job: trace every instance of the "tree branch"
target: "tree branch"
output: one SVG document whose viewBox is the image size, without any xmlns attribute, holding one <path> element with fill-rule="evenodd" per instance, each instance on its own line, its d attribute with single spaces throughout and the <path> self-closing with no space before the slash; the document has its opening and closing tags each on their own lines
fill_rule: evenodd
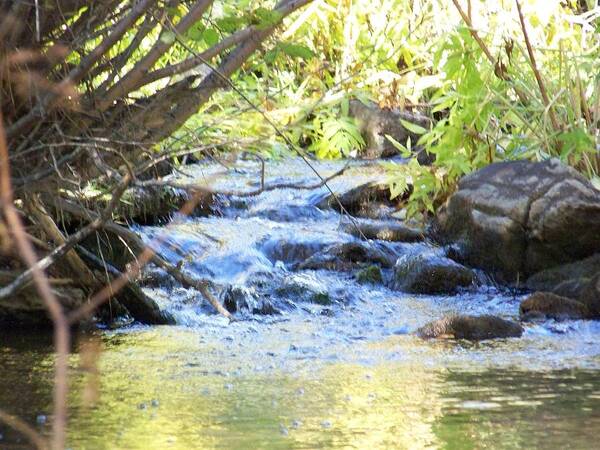
<svg viewBox="0 0 600 450">
<path fill-rule="evenodd" d="M 161 35 L 149 52 L 135 65 L 133 69 L 129 72 L 115 85 L 110 88 L 106 93 L 104 97 L 96 106 L 103 112 L 110 107 L 114 101 L 122 97 L 133 90 L 139 81 L 154 65 L 159 58 L 172 46 L 175 41 L 167 39 L 162 33 Z M 181 19 L 174 28 L 175 33 L 179 34 L 183 34 L 195 23 L 200 20 L 210 5 L 212 4 L 213 0 L 199 0 L 194 5 L 188 14 Z"/>
<path fill-rule="evenodd" d="M 182 73 L 200 65 L 205 61 L 213 58 L 229 48 L 238 44 L 252 35 L 255 31 L 255 27 L 249 27 L 233 34 L 225 38 L 220 42 L 196 56 L 179 63 L 155 70 L 145 75 L 134 88 L 138 89 L 143 86 L 158 80 L 164 78 Z"/>
</svg>

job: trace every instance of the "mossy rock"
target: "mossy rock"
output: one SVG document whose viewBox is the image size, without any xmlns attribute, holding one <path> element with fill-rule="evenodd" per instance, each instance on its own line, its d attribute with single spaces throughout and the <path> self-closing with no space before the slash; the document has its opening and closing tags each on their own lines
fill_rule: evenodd
<svg viewBox="0 0 600 450">
<path fill-rule="evenodd" d="M 356 275 L 356 279 L 359 283 L 364 284 L 378 284 L 383 282 L 383 276 L 380 268 L 376 265 L 372 265 L 362 269 L 358 271 Z"/>
</svg>

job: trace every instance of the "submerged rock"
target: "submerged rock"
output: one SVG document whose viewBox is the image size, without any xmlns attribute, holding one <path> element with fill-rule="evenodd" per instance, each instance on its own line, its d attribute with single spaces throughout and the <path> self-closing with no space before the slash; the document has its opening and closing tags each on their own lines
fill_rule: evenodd
<svg viewBox="0 0 600 450">
<path fill-rule="evenodd" d="M 519 310 L 520 316 L 522 320 L 548 319 L 563 320 L 571 319 L 576 320 L 585 319 L 591 317 L 588 308 L 582 303 L 571 299 L 546 292 L 538 292 L 533 294 L 521 302 Z"/>
<path fill-rule="evenodd" d="M 431 250 L 420 252 L 411 252 L 400 257 L 394 267 L 392 285 L 393 289 L 411 293 L 428 294 L 442 294 L 455 292 L 457 288 L 470 286 L 474 282 L 475 278 L 473 271 Z"/>
<path fill-rule="evenodd" d="M 272 263 L 279 261 L 289 265 L 296 264 L 306 260 L 320 251 L 333 244 L 325 240 L 312 239 L 308 238 L 290 236 L 287 238 L 270 238 L 261 244 L 260 249 Z"/>
<path fill-rule="evenodd" d="M 319 252 L 297 265 L 296 269 L 300 270 L 311 269 L 315 270 L 322 269 L 328 270 L 347 271 L 351 270 L 358 264 L 368 263 L 381 265 L 383 267 L 388 268 L 392 267 L 397 256 L 393 251 L 383 246 L 376 243 L 372 243 L 358 241 L 332 245 Z"/>
<path fill-rule="evenodd" d="M 438 228 L 440 239 L 456 242 L 466 263 L 493 272 L 500 280 L 512 282 L 557 265 L 573 262 L 600 252 L 600 194 L 589 181 L 575 171 L 556 160 L 541 162 L 517 161 L 494 163 L 465 177 L 460 181 L 458 191 L 452 195 L 438 215 Z"/>
<path fill-rule="evenodd" d="M 332 299 L 326 287 L 321 284 L 317 279 L 309 274 L 296 274 L 285 278 L 280 286 L 273 291 L 277 296 L 285 298 L 295 302 L 304 302 L 317 304 L 327 306 L 332 304 Z"/>
<path fill-rule="evenodd" d="M 409 227 L 398 221 L 384 221 L 357 219 L 352 222 L 343 222 L 340 226 L 341 230 L 358 238 L 362 238 L 398 242 L 416 242 L 424 240 L 424 236 L 422 231 Z"/>
<path fill-rule="evenodd" d="M 247 313 L 264 315 L 279 314 L 280 312 L 269 298 L 260 294 L 254 287 L 230 286 L 225 289 L 222 295 L 222 302 L 225 308 L 231 313 Z"/>
<path fill-rule="evenodd" d="M 429 323 L 417 330 L 417 335 L 423 339 L 438 338 L 463 339 L 476 341 L 499 338 L 519 337 L 523 334 L 523 329 L 518 323 L 490 315 L 473 316 L 467 315 L 451 315 Z"/>
<path fill-rule="evenodd" d="M 385 108 L 381 108 L 373 102 L 362 102 L 358 100 L 350 100 L 349 114 L 354 117 L 365 141 L 366 147 L 361 156 L 368 159 L 373 159 L 398 155 L 398 151 L 385 135 L 389 135 L 405 146 L 408 139 L 415 145 L 420 136 L 410 131 L 402 124 L 401 119 L 427 129 L 431 126 L 431 119 L 418 113 Z"/>
<path fill-rule="evenodd" d="M 347 190 L 335 193 L 335 196 L 330 194 L 318 201 L 316 206 L 321 209 L 333 209 L 339 212 L 346 212 L 354 216 L 365 217 L 375 219 L 379 219 L 389 217 L 397 208 L 397 202 L 390 199 L 389 185 L 381 181 L 373 181 L 361 185 L 350 188 Z"/>
</svg>

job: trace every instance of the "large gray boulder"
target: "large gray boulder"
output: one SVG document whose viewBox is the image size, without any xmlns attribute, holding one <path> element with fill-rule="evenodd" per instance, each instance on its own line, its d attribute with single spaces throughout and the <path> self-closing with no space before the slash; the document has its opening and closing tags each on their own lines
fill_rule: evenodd
<svg viewBox="0 0 600 450">
<path fill-rule="evenodd" d="M 459 184 L 457 192 L 453 194 L 437 216 L 437 230 L 442 240 L 456 243 L 464 262 L 488 270 L 502 281 L 513 281 L 522 280 L 535 273 L 558 265 L 576 261 L 600 251 L 600 193 L 580 174 L 556 160 L 549 160 L 544 162 L 515 161 L 492 164 L 463 178 Z"/>
<path fill-rule="evenodd" d="M 533 291 L 544 291 L 551 292 L 558 295 L 574 299 L 578 299 L 590 281 L 596 274 L 600 274 L 600 253 L 572 263 L 565 264 L 541 271 L 529 277 L 526 282 L 525 287 Z"/>
<path fill-rule="evenodd" d="M 600 318 L 600 273 L 590 280 L 588 284 L 584 287 L 583 291 L 577 300 L 585 305 L 589 309 L 590 313 L 593 318 Z"/>
</svg>

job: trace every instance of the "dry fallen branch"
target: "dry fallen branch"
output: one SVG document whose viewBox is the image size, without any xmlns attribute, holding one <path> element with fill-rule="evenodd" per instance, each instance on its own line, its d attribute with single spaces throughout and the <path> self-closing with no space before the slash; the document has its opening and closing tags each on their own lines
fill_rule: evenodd
<svg viewBox="0 0 600 450">
<path fill-rule="evenodd" d="M 102 224 L 102 228 L 122 238 L 134 251 L 138 253 L 135 262 L 131 264 L 129 269 L 116 279 L 93 296 L 90 301 L 69 315 L 69 323 L 75 323 L 90 316 L 94 310 L 130 281 L 138 277 L 145 265 L 151 262 L 161 268 L 178 281 L 185 287 L 193 288 L 199 291 L 219 313 L 232 320 L 231 315 L 210 292 L 209 288 L 211 284 L 208 280 L 196 278 L 184 272 L 178 267 L 168 262 L 153 249 L 151 245 L 158 246 L 164 239 L 164 235 L 159 236 L 150 245 L 146 245 L 134 232 L 111 221 L 107 221 Z M 71 202 L 60 198 L 56 204 L 65 211 L 83 219 L 96 218 L 97 214 Z M 202 196 L 194 194 L 178 212 L 183 215 L 189 215 Z"/>
<path fill-rule="evenodd" d="M 276 183 L 268 185 L 264 183 L 264 171 L 261 180 L 261 187 L 255 190 L 249 191 L 229 191 L 215 190 L 196 184 L 190 184 L 161 180 L 156 180 L 138 181 L 133 185 L 144 188 L 146 187 L 165 186 L 184 190 L 188 192 L 202 192 L 206 194 L 239 197 L 252 197 L 260 195 L 261 193 L 280 189 L 312 190 L 321 188 L 333 179 L 342 175 L 349 167 L 347 164 L 345 167 L 313 184 L 287 183 Z"/>
</svg>

